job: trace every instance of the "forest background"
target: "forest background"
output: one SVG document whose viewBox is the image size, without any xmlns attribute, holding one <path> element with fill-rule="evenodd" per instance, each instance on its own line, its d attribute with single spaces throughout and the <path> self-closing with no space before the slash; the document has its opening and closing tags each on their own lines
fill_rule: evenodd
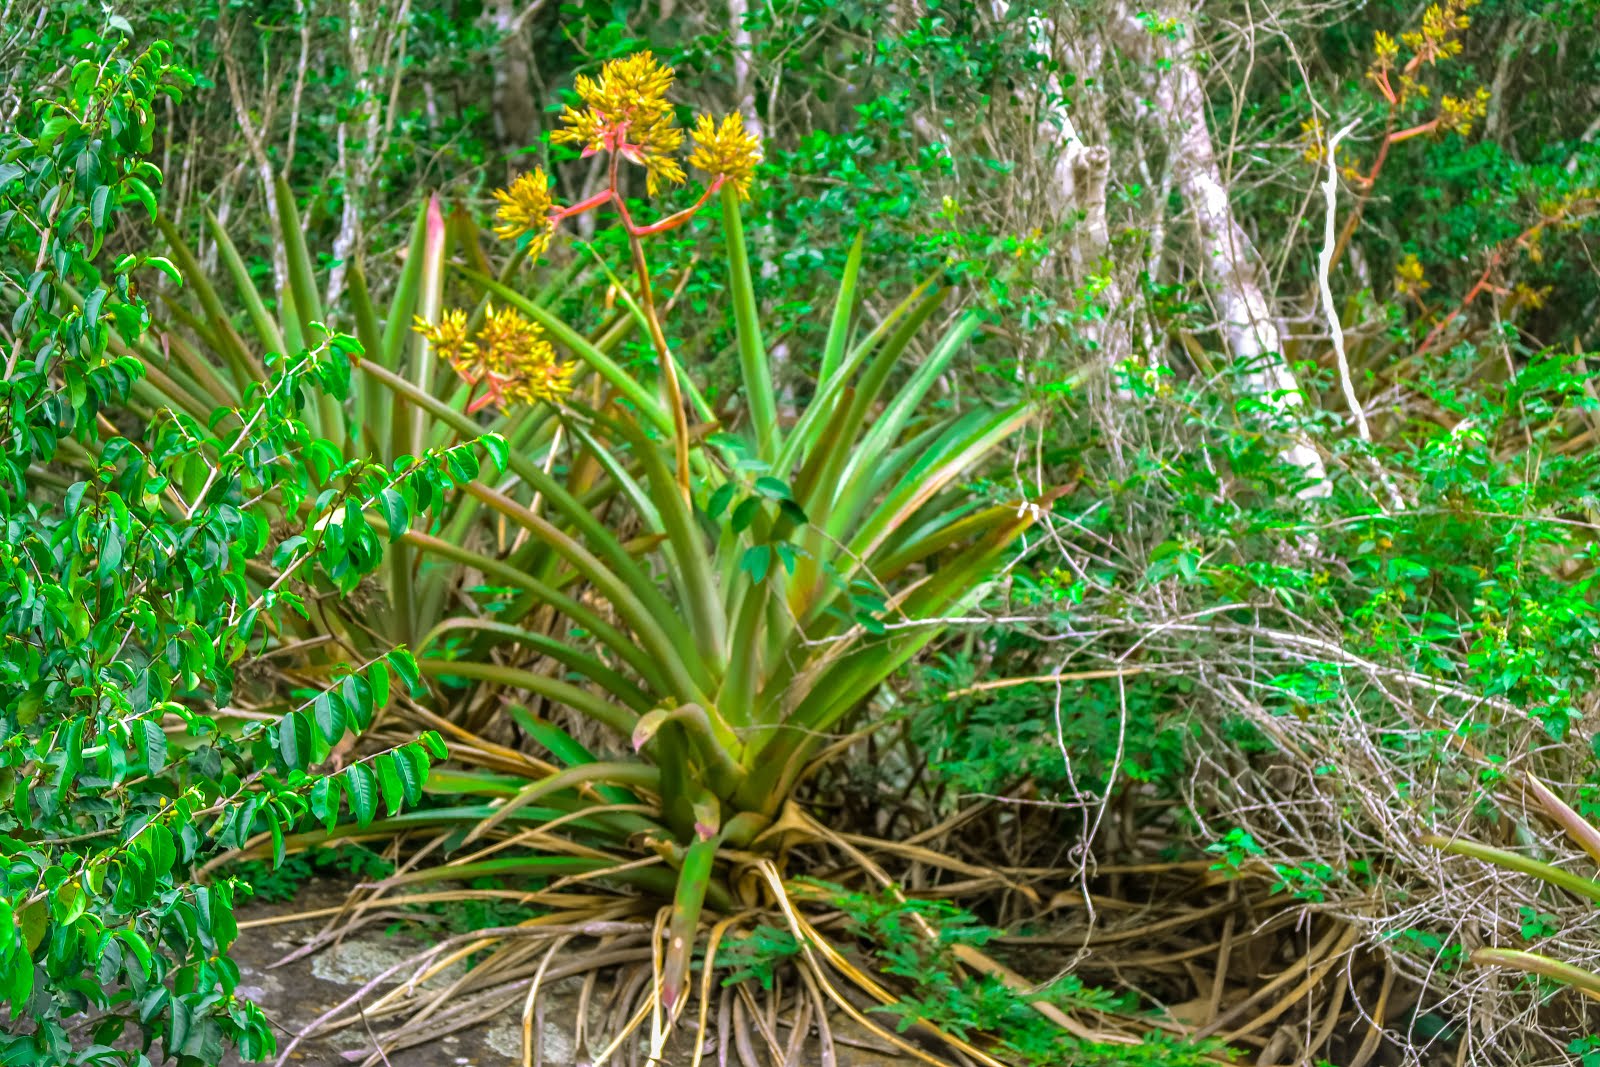
<svg viewBox="0 0 1600 1067">
<path fill-rule="evenodd" d="M 1600 7 L 1593 1 L 1030 3 L 836 0 L 470 3 L 31 4 L 7 0 L 0 51 L 8 444 L 4 768 L 10 971 L 11 1053 L 111 1063 L 123 1020 L 200 1063 L 225 1039 L 265 1052 L 266 1026 L 229 996 L 226 859 L 284 857 L 361 829 L 377 861 L 411 870 L 415 818 L 487 798 L 444 851 L 504 832 L 512 810 L 598 787 L 613 805 L 671 792 L 669 742 L 708 780 L 721 766 L 676 701 L 657 702 L 649 667 L 607 651 L 574 663 L 551 619 L 503 621 L 571 579 L 527 544 L 551 535 L 539 503 L 624 486 L 593 509 L 616 535 L 550 519 L 594 551 L 573 566 L 619 613 L 564 616 L 643 633 L 609 580 L 666 542 L 662 604 L 693 602 L 692 568 L 638 436 L 608 453 L 596 422 L 482 412 L 410 327 L 509 306 L 592 370 L 665 442 L 675 436 L 651 309 L 633 281 L 635 236 L 596 211 L 572 217 L 552 243 L 489 237 L 502 189 L 539 167 L 559 204 L 617 195 L 687 221 L 650 237 L 651 277 L 703 453 L 723 450 L 689 502 L 728 548 L 721 589 L 767 588 L 812 562 L 838 579 L 835 638 L 885 652 L 830 727 L 827 765 L 751 803 L 744 785 L 659 812 L 667 885 L 673 930 L 698 929 L 689 873 L 739 836 L 735 808 L 773 815 L 790 788 L 818 818 L 785 874 L 822 877 L 901 1012 L 1011 1062 L 1178 1062 L 1230 1043 L 1262 1061 L 1557 1063 L 1600 1053 L 1595 977 L 1600 745 L 1596 724 L 1596 220 L 1600 207 Z M 669 184 L 659 195 L 551 134 L 607 63 L 648 51 L 674 70 L 677 116 L 736 114 L 762 147 L 746 198 Z M 890 351 L 860 435 L 827 471 L 901 505 L 838 520 L 884 554 L 856 566 L 788 529 L 826 523 L 763 426 L 799 427 L 829 394 L 846 338 Z M 781 922 L 746 930 L 734 958 L 770 990 L 774 965 L 808 955 Z M 884 574 L 916 566 L 952 585 L 920 618 Z M 628 746 L 580 694 L 643 691 Z M 1150 922 L 1181 916 L 1177 941 L 1121 921 L 1127 900 Z M 856 864 L 849 835 L 899 845 Z M 1228 958 L 1236 923 L 1270 946 Z M 577 474 L 582 443 L 604 473 L 578 487 Z M 870 484 L 879 454 L 906 478 Z M 674 999 L 670 957 L 650 990 Z M 1039 1013 L 1073 1022 L 1033 1037 Z M 648 744 L 653 765 L 616 767 Z"/>
</svg>

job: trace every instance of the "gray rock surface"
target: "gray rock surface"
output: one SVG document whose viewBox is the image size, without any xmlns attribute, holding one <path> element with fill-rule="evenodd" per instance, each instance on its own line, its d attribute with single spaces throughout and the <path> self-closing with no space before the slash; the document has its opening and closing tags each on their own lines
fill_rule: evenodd
<svg viewBox="0 0 1600 1067">
<path fill-rule="evenodd" d="M 231 954 L 241 969 L 240 994 L 258 1003 L 278 1030 L 280 1050 L 292 1036 L 391 967 L 427 947 L 425 941 L 405 933 L 387 931 L 381 922 L 366 926 L 343 942 L 282 965 L 278 963 L 319 931 L 326 919 L 251 926 L 243 929 Z M 387 1054 L 390 1067 L 521 1067 L 522 1033 L 519 1003 L 479 1024 L 433 1042 Z M 581 980 L 569 979 L 552 983 L 543 1000 L 542 1048 L 545 1067 L 574 1067 L 588 1061 L 577 1056 L 573 1038 Z M 290 1062 L 315 1067 L 352 1067 L 365 1061 L 375 1042 L 360 1024 L 307 1040 L 290 1053 Z M 842 1018 L 835 1018 L 837 1067 L 897 1067 L 917 1061 L 871 1048 L 880 1042 Z M 307 886 L 292 903 L 248 905 L 237 915 L 242 924 L 339 904 L 345 887 L 335 883 Z M 445 987 L 462 973 L 459 965 L 428 981 L 427 987 Z M 607 1038 L 599 1006 L 592 1006 L 589 1034 Z M 817 1061 L 814 1038 L 800 1061 L 807 1067 Z M 689 1064 L 691 1053 L 671 1055 L 667 1062 Z M 219 1067 L 236 1067 L 242 1062 L 231 1052 Z M 714 1065 L 719 1057 L 709 1048 L 703 1064 Z M 628 1059 L 620 1054 L 612 1063 L 622 1067 Z M 385 1024 L 377 1022 L 372 1031 L 381 1033 Z M 738 1057 L 730 1053 L 727 1063 L 738 1063 Z M 760 1049 L 760 1038 L 753 1036 L 753 1045 Z"/>
</svg>

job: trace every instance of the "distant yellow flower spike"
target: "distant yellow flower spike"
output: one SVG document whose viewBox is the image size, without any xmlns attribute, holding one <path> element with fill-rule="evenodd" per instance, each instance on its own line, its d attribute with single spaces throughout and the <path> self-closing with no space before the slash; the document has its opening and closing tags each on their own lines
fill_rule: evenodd
<svg viewBox="0 0 1600 1067">
<path fill-rule="evenodd" d="M 1424 268 L 1417 256 L 1413 253 L 1409 253 L 1396 265 L 1395 287 L 1398 292 L 1411 297 L 1420 297 L 1421 293 L 1431 287 L 1424 277 Z"/>
<path fill-rule="evenodd" d="M 1486 116 L 1490 93 L 1487 88 L 1479 87 L 1471 98 L 1462 99 L 1447 95 L 1441 98 L 1440 126 L 1443 130 L 1456 132 L 1462 136 L 1470 135 L 1474 120 Z"/>
<path fill-rule="evenodd" d="M 531 172 L 519 175 L 508 189 L 495 190 L 493 196 L 501 204 L 496 213 L 495 235 L 503 239 L 514 239 L 526 234 L 533 234 L 529 247 L 529 257 L 536 258 L 544 253 L 554 232 L 555 224 L 552 216 L 555 206 L 549 191 L 548 177 L 542 168 L 536 168 Z"/>
<path fill-rule="evenodd" d="M 1324 127 L 1317 116 L 1313 116 L 1300 123 L 1301 135 L 1300 139 L 1304 146 L 1302 157 L 1307 163 L 1320 163 L 1326 156 L 1324 141 Z"/>
<path fill-rule="evenodd" d="M 1542 309 L 1545 305 L 1546 299 L 1552 291 L 1552 287 L 1547 286 L 1535 289 L 1519 281 L 1514 287 L 1512 295 L 1515 300 L 1532 309 Z"/>
<path fill-rule="evenodd" d="M 732 185 L 741 198 L 748 198 L 754 171 L 761 158 L 760 139 L 746 130 L 741 112 L 732 112 L 718 124 L 708 115 L 698 116 L 693 134 L 694 146 L 688 160 L 690 165 Z"/>
<path fill-rule="evenodd" d="M 1380 30 L 1374 34 L 1374 49 L 1378 63 L 1384 68 L 1388 68 L 1398 58 L 1399 46 L 1390 35 Z"/>
</svg>

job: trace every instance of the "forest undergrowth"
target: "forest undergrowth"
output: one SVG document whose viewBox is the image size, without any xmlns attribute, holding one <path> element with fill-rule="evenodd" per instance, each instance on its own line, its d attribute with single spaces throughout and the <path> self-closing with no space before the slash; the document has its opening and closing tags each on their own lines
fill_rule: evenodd
<svg viewBox="0 0 1600 1067">
<path fill-rule="evenodd" d="M 225 1050 L 286 1064 L 336 1029 L 367 1035 L 366 1064 L 511 1015 L 532 1064 L 543 996 L 567 978 L 609 1005 L 594 1062 L 832 1064 L 848 1032 L 915 1062 L 956 1065 L 1563 1064 L 1599 1058 L 1600 740 L 1596 717 L 1596 221 L 1600 208 L 1600 10 L 1593 0 L 1128 4 L 654 0 L 647 4 L 286 0 L 192 8 L 41 0 L 0 10 L 0 289 L 4 463 L 0 495 L 0 1064 L 217 1064 Z M 240 991 L 240 914 L 318 881 L 348 890 L 300 954 L 389 927 L 422 947 L 291 1033 Z"/>
</svg>

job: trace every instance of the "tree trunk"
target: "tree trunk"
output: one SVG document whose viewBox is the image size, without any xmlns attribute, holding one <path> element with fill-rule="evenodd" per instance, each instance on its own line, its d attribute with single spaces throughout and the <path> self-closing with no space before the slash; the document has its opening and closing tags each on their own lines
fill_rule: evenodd
<svg viewBox="0 0 1600 1067">
<path fill-rule="evenodd" d="M 532 49 L 527 30 L 528 22 L 542 4 L 536 1 L 519 15 L 515 0 L 495 0 L 488 11 L 491 24 L 500 38 L 500 61 L 494 67 L 493 104 L 495 128 L 503 149 L 514 153 L 538 142 L 539 133 L 539 109 L 532 90 Z"/>
<path fill-rule="evenodd" d="M 1174 42 L 1131 16 L 1113 21 L 1122 50 L 1145 61 L 1151 70 L 1151 95 L 1155 114 L 1168 122 L 1174 177 L 1196 226 L 1207 287 L 1220 316 L 1220 326 L 1231 356 L 1249 368 L 1244 377 L 1245 387 L 1273 410 L 1282 413 L 1305 402 L 1298 383 L 1283 354 L 1283 333 L 1264 288 L 1264 270 L 1252 242 L 1235 215 L 1207 121 L 1207 97 L 1193 61 L 1194 9 L 1188 6 L 1177 13 L 1191 33 L 1182 43 Z M 1301 495 L 1324 496 L 1329 490 L 1325 466 L 1318 451 L 1300 434 L 1282 456 L 1302 471 L 1311 484 Z"/>
</svg>

